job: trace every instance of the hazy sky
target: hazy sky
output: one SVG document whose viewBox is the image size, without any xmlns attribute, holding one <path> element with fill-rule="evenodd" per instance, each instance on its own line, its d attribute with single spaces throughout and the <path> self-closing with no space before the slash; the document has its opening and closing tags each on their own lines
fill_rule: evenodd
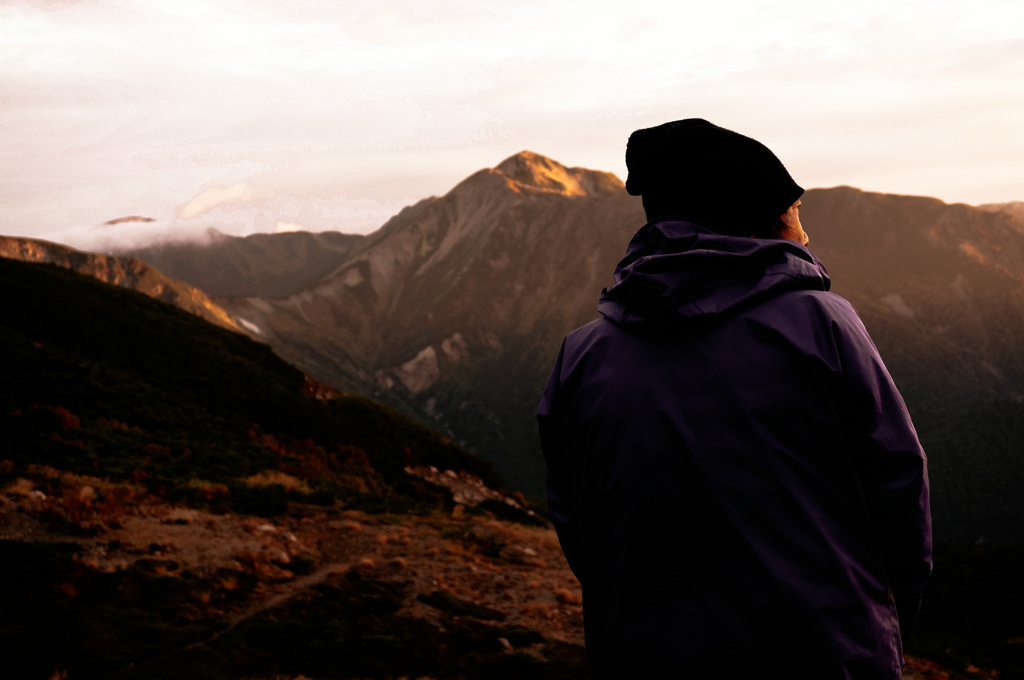
<svg viewBox="0 0 1024 680">
<path fill-rule="evenodd" d="M 81 247 L 102 248 L 144 239 L 177 238 L 214 228 L 237 234 L 288 228 L 370 231 L 407 203 L 448 191 L 459 180 L 526 148 L 567 164 L 606 170 L 625 178 L 624 147 L 630 131 L 682 117 L 703 117 L 767 143 L 805 188 L 850 185 L 873 191 L 936 196 L 949 202 L 979 203 L 1024 200 L 1024 3 L 1020 0 L 823 2 L 819 0 L 680 2 L 561 2 L 534 0 L 417 0 L 413 2 L 210 0 L 0 0 L 0 233 L 45 238 Z M 151 223 L 102 224 L 128 214 L 155 218 Z"/>
</svg>

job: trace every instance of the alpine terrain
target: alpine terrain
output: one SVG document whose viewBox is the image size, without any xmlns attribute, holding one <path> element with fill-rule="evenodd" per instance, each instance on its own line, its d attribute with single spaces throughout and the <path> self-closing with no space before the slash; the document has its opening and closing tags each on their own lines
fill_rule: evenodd
<svg viewBox="0 0 1024 680">
<path fill-rule="evenodd" d="M 153 249 L 168 274 L 234 297 L 210 298 L 134 258 L 93 255 L 30 239 L 2 239 L 4 257 L 57 264 L 122 286 L 111 286 L 54 266 L 0 259 L 4 390 L 0 391 L 0 576 L 11 586 L 0 593 L 0 653 L 16 677 L 192 678 L 584 677 L 581 594 L 550 528 L 487 464 L 451 442 L 452 438 L 495 462 L 514 487 L 539 498 L 544 483 L 532 416 L 563 333 L 595 317 L 597 296 L 644 216 L 613 175 L 574 168 L 525 152 L 468 178 L 449 193 L 412 205 L 371 236 L 278 234 Z M 806 192 L 802 217 L 813 248 L 831 269 L 833 288 L 858 307 L 904 395 L 930 456 L 937 541 L 936 566 L 909 649 L 906 678 L 1024 678 L 1020 532 L 1024 371 L 1017 347 L 1023 334 L 1024 228 L 1010 210 L 981 210 L 925 198 L 876 194 L 840 187 Z M 370 394 L 449 434 L 441 436 L 360 395 Z M 134 288 L 190 310 L 191 315 L 123 288 Z M 248 333 L 251 338 L 206 324 L 198 315 Z"/>
<path fill-rule="evenodd" d="M 644 221 L 641 205 L 612 174 L 564 166 L 538 154 L 523 152 L 472 175 L 441 197 L 428 198 L 402 211 L 379 230 L 354 244 L 342 265 L 301 292 L 277 300 L 255 295 L 216 301 L 271 344 L 282 355 L 322 381 L 376 397 L 449 434 L 467 448 L 494 461 L 511 485 L 536 498 L 542 496 L 544 473 L 535 434 L 534 411 L 563 334 L 596 317 L 596 301 L 633 233 Z M 1024 460 L 1017 454 L 1024 431 L 1024 359 L 1018 349 L 1024 333 L 1024 225 L 1010 213 L 942 203 L 937 199 L 879 194 L 841 187 L 808 191 L 803 198 L 803 221 L 811 246 L 830 270 L 834 289 L 857 307 L 906 399 L 930 459 L 937 539 L 959 543 L 991 540 L 1024 543 L 1017 517 L 1024 516 L 1024 496 L 1016 492 L 1017 480 L 1024 478 Z"/>
</svg>

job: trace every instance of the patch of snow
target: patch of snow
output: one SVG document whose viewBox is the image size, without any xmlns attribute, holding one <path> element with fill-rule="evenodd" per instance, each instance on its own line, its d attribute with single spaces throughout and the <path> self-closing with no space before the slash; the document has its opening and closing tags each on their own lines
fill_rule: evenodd
<svg viewBox="0 0 1024 680">
<path fill-rule="evenodd" d="M 246 319 L 239 317 L 238 316 L 237 320 L 242 326 L 250 331 L 259 335 L 263 335 L 262 330 L 254 323 Z"/>
</svg>

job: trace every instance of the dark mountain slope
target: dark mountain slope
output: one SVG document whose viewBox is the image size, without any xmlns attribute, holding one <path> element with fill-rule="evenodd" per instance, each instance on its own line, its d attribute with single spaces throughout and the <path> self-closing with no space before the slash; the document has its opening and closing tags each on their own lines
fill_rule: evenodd
<svg viewBox="0 0 1024 680">
<path fill-rule="evenodd" d="M 270 348 L 243 335 L 220 329 L 183 311 L 141 295 L 57 267 L 0 259 L 0 278 L 5 294 L 0 306 L 0 347 L 5 358 L 4 389 L 0 397 L 0 428 L 6 433 L 4 457 L 21 466 L 36 463 L 118 478 L 135 477 L 172 489 L 183 488 L 191 477 L 224 484 L 273 466 L 274 458 L 260 439 L 265 435 L 280 441 L 310 440 L 329 451 L 343 445 L 364 448 L 375 468 L 386 471 L 389 482 L 403 488 L 410 480 L 402 470 L 407 465 L 434 465 L 471 471 L 494 485 L 500 485 L 489 465 L 457 449 L 437 435 L 362 397 L 342 396 L 327 401 L 317 400 L 306 376 L 277 357 Z M 327 484 L 325 491 L 345 494 Z"/>
<path fill-rule="evenodd" d="M 131 291 L 110 286 L 53 266 L 1 260 L 0 379 L 0 581 L 0 649 L 5 677 L 145 679 L 338 678 L 584 678 L 580 590 L 563 561 L 552 529 L 493 519 L 508 500 L 489 504 L 470 497 L 485 490 L 467 469 L 496 483 L 486 465 L 384 407 L 312 383 L 259 344 Z M 981 549 L 951 555 L 925 602 L 924 650 L 972 677 L 1020 677 L 1018 554 Z M 958 677 L 922 658 L 911 658 L 906 677 Z M 451 474 L 408 474 L 401 464 L 447 466 Z M 786 671 L 766 666 L 764 674 L 775 678 Z M 731 659 L 722 658 L 722 673 L 729 674 Z"/>
<path fill-rule="evenodd" d="M 271 234 L 255 234 L 244 237 L 227 236 L 211 230 L 211 243 L 173 242 L 153 245 L 120 253 L 144 260 L 168 275 L 186 282 L 216 296 L 254 296 L 276 298 L 293 294 L 327 275 L 343 261 L 350 250 L 364 238 L 360 235 L 331 232 L 290 232 Z"/>
<path fill-rule="evenodd" d="M 501 491 L 493 469 L 432 432 L 362 397 L 338 394 L 284 363 L 267 347 L 140 294 L 54 266 L 0 259 L 2 385 L 0 403 L 0 580 L 0 648 L 5 676 L 29 680 L 62 677 L 134 679 L 317 677 L 582 678 L 579 591 L 560 556 L 553 532 Z"/>
<path fill-rule="evenodd" d="M 1006 213 L 1014 217 L 1019 221 L 1024 222 L 1024 201 L 1013 201 L 1002 203 L 984 204 L 977 207 L 987 211 L 1000 212 Z"/>
<path fill-rule="evenodd" d="M 222 327 L 237 331 L 242 330 L 236 321 L 220 307 L 213 303 L 203 291 L 176 279 L 171 278 L 138 258 L 114 256 L 83 252 L 62 245 L 41 240 L 0 236 L 0 257 L 30 262 L 42 262 L 55 264 L 112 284 L 138 291 L 158 300 L 174 305 Z"/>
<path fill-rule="evenodd" d="M 1022 516 L 1024 504 L 1015 488 L 1024 477 L 1024 462 L 1018 454 L 1024 435 L 1024 358 L 1019 351 L 1024 332 L 1024 226 L 1010 216 L 926 198 L 872 194 L 844 188 L 808 192 L 802 218 L 811 236 L 811 246 L 828 266 L 835 291 L 850 300 L 861 314 L 906 400 L 930 459 L 936 531 L 939 540 L 963 543 L 981 539 L 1021 543 L 1024 537 L 1014 518 Z"/>
</svg>

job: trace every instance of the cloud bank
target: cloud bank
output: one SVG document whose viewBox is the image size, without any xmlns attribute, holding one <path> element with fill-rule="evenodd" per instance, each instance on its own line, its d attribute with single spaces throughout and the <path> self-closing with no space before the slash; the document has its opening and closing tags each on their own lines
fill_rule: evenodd
<svg viewBox="0 0 1024 680">
<path fill-rule="evenodd" d="M 406 203 L 444 192 L 467 175 L 526 148 L 572 164 L 624 174 L 623 150 L 630 131 L 680 117 L 701 116 L 766 142 L 805 187 L 847 184 L 871 190 L 929 195 L 973 203 L 1021 200 L 1024 187 L 1024 4 L 1015 0 L 864 2 L 854 5 L 786 0 L 773 4 L 728 0 L 695 7 L 643 0 L 630 3 L 428 0 L 414 2 L 245 2 L 232 0 L 59 3 L 13 0 L 0 4 L 0 89 L 6 123 L 0 127 L 0 232 L 54 238 L 73 233 L 82 243 L 112 238 L 103 223 L 129 214 L 155 217 L 153 238 L 213 226 L 230 234 L 272 230 L 279 221 L 350 231 L 374 229 Z"/>
<path fill-rule="evenodd" d="M 234 205 L 254 202 L 258 196 L 257 191 L 244 181 L 227 186 L 210 188 L 202 192 L 177 209 L 177 218 L 184 220 L 188 220 L 222 205 Z"/>
</svg>

